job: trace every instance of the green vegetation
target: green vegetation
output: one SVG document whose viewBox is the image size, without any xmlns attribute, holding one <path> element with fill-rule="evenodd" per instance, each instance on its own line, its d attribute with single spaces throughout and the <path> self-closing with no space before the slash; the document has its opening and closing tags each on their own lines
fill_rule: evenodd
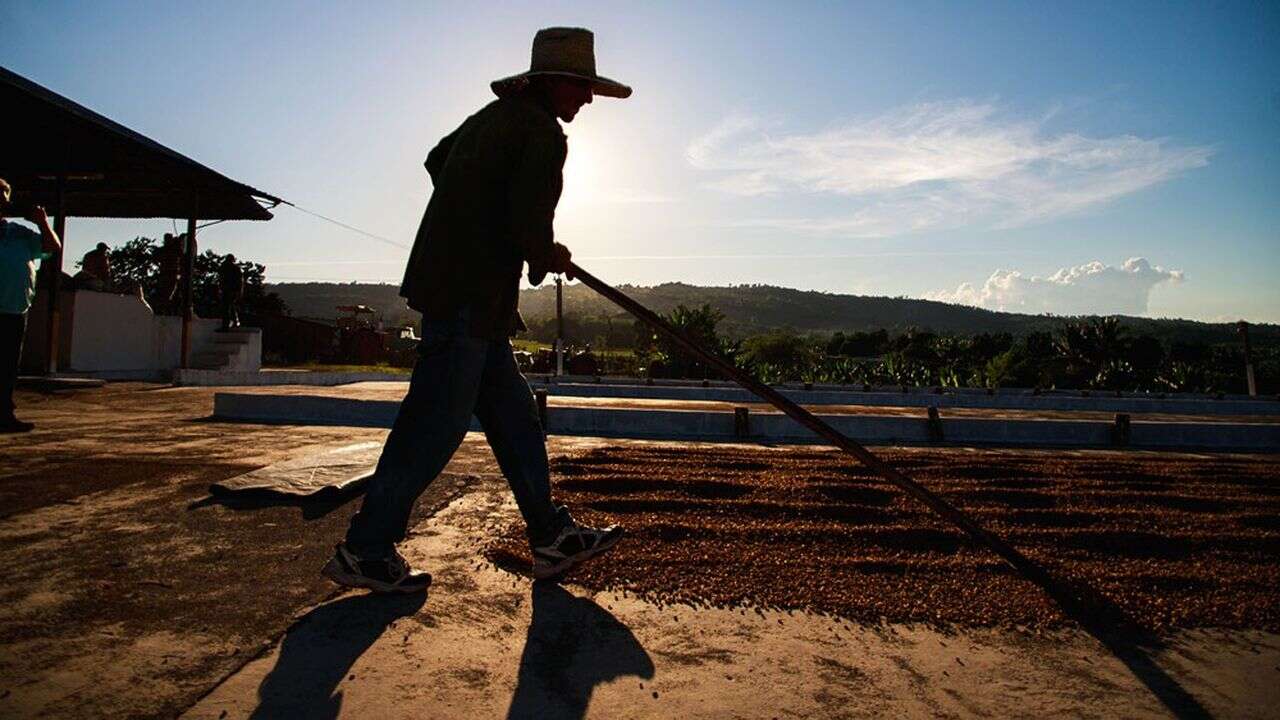
<svg viewBox="0 0 1280 720">
<path fill-rule="evenodd" d="M 552 348 L 552 344 L 526 339 L 516 338 L 511 341 L 513 350 L 534 353 Z"/>
<path fill-rule="evenodd" d="M 700 287 L 675 283 L 649 288 L 623 286 L 626 293 L 699 338 L 702 344 L 769 382 L 797 381 L 953 387 L 1024 387 L 1166 392 L 1245 392 L 1243 349 L 1236 324 L 1126 317 L 1064 317 L 1023 315 L 920 300 L 826 294 L 766 286 Z M 565 285 L 565 335 L 572 348 L 590 347 L 602 373 L 695 378 L 710 377 L 709 371 L 581 285 Z M 338 284 L 272 285 L 298 314 L 346 303 L 370 304 L 386 313 L 408 312 L 393 285 Z M 532 352 L 550 346 L 556 335 L 554 286 L 521 292 L 521 309 L 529 329 L 516 344 Z M 1256 377 L 1260 393 L 1280 391 L 1280 325 L 1251 325 Z"/>
<path fill-rule="evenodd" d="M 139 236 L 110 251 L 109 256 L 114 281 L 118 287 L 141 287 L 146 298 L 153 308 L 162 308 L 166 304 L 158 295 L 162 281 L 160 270 L 161 243 L 155 239 Z M 194 258 L 192 280 L 192 303 L 197 316 L 211 318 L 220 316 L 218 269 L 227 256 L 207 250 Z M 240 306 L 242 313 L 274 315 L 287 313 L 288 307 L 277 293 L 268 290 L 264 282 L 266 267 L 261 264 L 242 260 L 237 263 L 243 272 L 245 289 Z"/>
<path fill-rule="evenodd" d="M 1061 317 L 1000 312 L 924 300 L 832 294 L 761 285 L 707 287 L 670 283 L 652 287 L 620 286 L 628 295 L 658 313 L 670 313 L 678 304 L 694 309 L 708 304 L 724 315 L 717 331 L 726 338 L 739 339 L 776 330 L 790 330 L 803 335 L 886 331 L 897 336 L 914 328 L 935 333 L 965 336 L 1007 333 L 1018 338 L 1033 332 L 1054 333 L 1065 320 Z M 417 324 L 419 318 L 398 295 L 398 284 L 289 283 L 265 285 L 266 292 L 278 292 L 296 317 L 336 319 L 335 305 L 364 304 L 379 310 L 388 325 Z M 630 317 L 583 285 L 575 283 L 564 286 L 566 336 L 594 347 L 634 347 L 633 323 Z M 1126 330 L 1137 335 L 1150 335 L 1164 343 L 1216 344 L 1238 342 L 1235 323 L 1208 323 L 1186 320 L 1121 317 Z M 520 308 L 530 331 L 524 337 L 548 343 L 555 338 L 555 287 L 549 283 L 540 288 L 521 291 Z M 1280 342 L 1280 325 L 1256 324 L 1251 330 L 1255 343 Z"/>
<path fill-rule="evenodd" d="M 394 366 L 386 363 L 372 364 L 339 364 L 317 363 L 299 363 L 294 364 L 282 363 L 267 365 L 274 369 L 282 369 L 321 372 L 351 372 L 388 373 L 409 376 L 413 368 Z"/>
<path fill-rule="evenodd" d="M 1228 393 L 1245 393 L 1243 348 L 1239 342 L 1214 345 L 1175 343 L 1167 346 L 1153 336 L 1133 333 L 1119 318 L 1110 317 L 1060 321 L 1054 332 L 1034 332 L 1017 338 L 1007 333 L 962 336 L 914 330 L 892 336 L 887 330 L 807 336 L 790 331 L 772 331 L 729 342 L 717 334 L 721 314 L 706 304 L 696 310 L 679 305 L 665 319 L 764 382 L 799 381 L 821 383 L 955 387 L 1015 387 L 1117 391 Z M 707 378 L 711 372 L 676 346 L 644 334 L 636 350 L 636 371 L 656 377 Z M 1280 343 L 1271 342 L 1254 350 L 1255 373 L 1260 390 L 1274 392 L 1280 385 Z"/>
</svg>

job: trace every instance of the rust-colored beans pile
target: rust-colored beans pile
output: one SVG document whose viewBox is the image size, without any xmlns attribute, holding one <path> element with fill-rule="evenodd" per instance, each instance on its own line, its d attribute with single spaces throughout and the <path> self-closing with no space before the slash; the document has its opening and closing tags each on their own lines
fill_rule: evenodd
<svg viewBox="0 0 1280 720">
<path fill-rule="evenodd" d="M 557 495 L 583 523 L 623 523 L 629 536 L 607 555 L 573 570 L 566 580 L 594 589 L 624 590 L 658 602 L 804 609 L 865 621 L 915 621 L 977 625 L 1057 625 L 1065 620 L 1056 603 L 993 555 L 845 455 L 833 451 L 651 446 L 610 447 L 552 461 Z M 1150 629 L 1209 626 L 1280 630 L 1280 473 L 1273 457 L 1211 457 L 953 450 L 883 451 L 883 457 L 1061 576 L 1093 588 L 1132 619 Z M 498 565 L 528 567 L 522 524 L 516 523 L 486 550 Z"/>
</svg>

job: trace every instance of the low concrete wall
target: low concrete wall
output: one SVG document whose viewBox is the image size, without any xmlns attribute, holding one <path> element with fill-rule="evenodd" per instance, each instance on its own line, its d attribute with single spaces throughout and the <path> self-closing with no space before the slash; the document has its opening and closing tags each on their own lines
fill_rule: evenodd
<svg viewBox="0 0 1280 720">
<path fill-rule="evenodd" d="M 846 389 L 778 389 L 781 394 L 802 405 L 832 405 L 961 408 L 1031 410 L 1086 411 L 1215 415 L 1280 415 L 1280 402 L 1272 400 L 1242 399 L 1127 397 L 1075 396 L 1001 393 L 993 394 L 962 392 L 933 393 L 917 389 L 911 392 L 891 391 L 858 391 Z M 665 385 L 617 384 L 553 381 L 531 378 L 531 385 L 557 396 L 664 399 L 697 401 L 760 402 L 753 394 L 741 388 L 721 386 L 707 387 Z"/>
<path fill-rule="evenodd" d="M 409 374 L 374 372 L 293 371 L 289 370 L 224 370 L 180 369 L 174 371 L 173 382 L 178 385 L 199 386 L 266 386 L 289 385 L 332 386 L 360 382 L 389 381 L 408 382 Z"/>
<path fill-rule="evenodd" d="M 791 442 L 815 442 L 819 439 L 809 430 L 785 415 L 756 413 L 749 417 L 749 436 L 735 437 L 733 412 L 713 412 L 562 407 L 548 409 L 547 431 L 552 434 L 682 440 L 719 440 Z M 391 427 L 400 403 L 315 396 L 215 393 L 214 415 L 217 419 L 253 422 Z M 954 418 L 941 420 L 945 443 L 963 445 L 1096 447 L 1112 446 L 1113 425 L 1107 422 L 1054 420 L 1013 420 Z M 1131 423 L 1129 446 L 1181 450 L 1229 450 L 1255 452 L 1280 452 L 1280 424 L 1177 423 Z M 850 437 L 869 444 L 925 444 L 931 441 L 924 414 L 920 418 L 859 415 L 823 416 L 823 420 Z"/>
<path fill-rule="evenodd" d="M 888 407 L 918 407 L 1107 412 L 1205 415 L 1280 416 L 1280 401 L 1237 397 L 1217 399 L 1200 396 L 1142 397 L 1114 397 L 1055 394 L 1034 394 L 1029 391 L 1003 391 L 988 395 L 984 392 L 961 389 L 938 393 L 916 388 L 907 392 L 882 390 L 861 391 L 845 386 L 827 386 L 810 390 L 782 387 L 779 392 L 799 404 L 812 406 L 839 405 Z M 570 379 L 531 375 L 527 377 L 532 386 L 554 396 L 632 399 L 651 399 L 753 403 L 761 401 L 749 392 L 737 386 L 718 383 L 704 387 L 683 381 L 666 381 L 652 385 L 638 384 L 633 379 L 603 378 L 598 382 L 581 376 Z M 175 373 L 173 382 L 184 385 L 219 386 L 291 385 L 329 386 L 372 381 L 407 382 L 410 376 L 396 373 L 267 370 L 262 372 L 236 371 L 182 370 Z"/>
<path fill-rule="evenodd" d="M 64 312 L 63 318 L 70 318 L 71 329 L 68 370 L 79 371 L 148 369 L 157 367 L 157 345 L 163 330 L 149 307 L 136 295 L 125 295 L 88 291 L 76 291 L 68 312 Z"/>
<path fill-rule="evenodd" d="M 71 294 L 64 317 L 70 328 L 70 334 L 64 341 L 65 370 L 71 373 L 88 373 L 107 378 L 167 377 L 169 372 L 181 364 L 182 317 L 158 316 L 139 296 L 81 290 Z M 190 351 L 192 356 L 216 348 L 219 320 L 195 318 L 191 324 Z M 237 370 L 255 370 L 260 366 L 261 338 L 254 332 Z"/>
</svg>

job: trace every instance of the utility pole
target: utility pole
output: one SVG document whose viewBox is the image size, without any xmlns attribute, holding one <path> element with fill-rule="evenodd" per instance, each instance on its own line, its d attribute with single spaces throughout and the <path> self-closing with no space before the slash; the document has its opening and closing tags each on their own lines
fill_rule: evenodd
<svg viewBox="0 0 1280 720">
<path fill-rule="evenodd" d="M 563 311 L 563 284 L 562 279 L 558 274 L 555 278 L 556 292 L 556 302 L 557 332 L 555 344 L 556 365 L 555 376 L 560 376 L 564 374 L 564 334 Z"/>
<path fill-rule="evenodd" d="M 1242 337 L 1243 343 L 1245 362 L 1246 377 L 1248 393 L 1251 397 L 1257 397 L 1257 392 L 1254 369 L 1251 354 L 1251 348 L 1248 331 L 1248 322 L 1242 320 L 1238 322 L 1238 330 Z"/>
</svg>

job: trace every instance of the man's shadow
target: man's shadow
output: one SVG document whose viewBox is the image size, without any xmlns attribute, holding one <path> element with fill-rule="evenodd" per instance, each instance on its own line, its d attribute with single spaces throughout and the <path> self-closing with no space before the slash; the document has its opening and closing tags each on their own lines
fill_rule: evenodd
<svg viewBox="0 0 1280 720">
<path fill-rule="evenodd" d="M 346 597 L 319 607 L 307 614 L 285 636 L 276 665 L 260 684 L 258 704 L 250 718 L 336 718 L 342 705 L 342 692 L 333 692 L 355 662 L 384 632 L 394 620 L 416 613 L 426 601 L 427 593 L 403 595 L 364 594 Z"/>
<path fill-rule="evenodd" d="M 508 714 L 509 720 L 523 720 L 527 718 L 577 720 L 584 717 L 595 686 L 625 676 L 635 676 L 650 680 L 654 675 L 654 663 L 630 630 L 610 613 L 589 599 L 576 597 L 554 583 L 538 581 L 532 588 L 532 618 L 520 663 L 517 683 Z"/>
</svg>

